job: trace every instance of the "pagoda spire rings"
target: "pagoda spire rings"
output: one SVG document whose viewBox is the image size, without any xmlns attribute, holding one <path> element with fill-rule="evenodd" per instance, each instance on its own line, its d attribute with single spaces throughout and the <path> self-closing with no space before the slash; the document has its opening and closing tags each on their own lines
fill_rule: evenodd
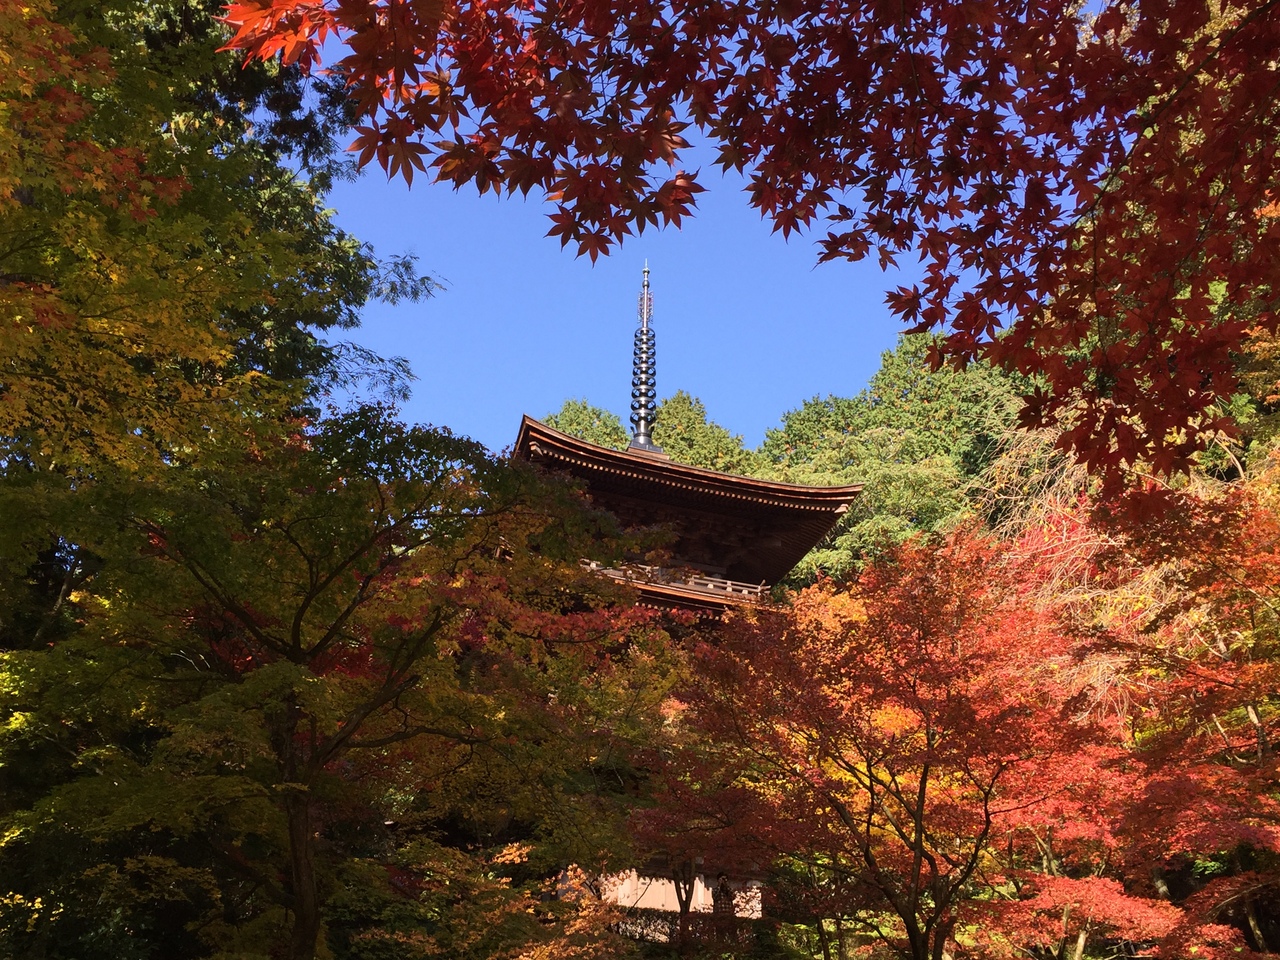
<svg viewBox="0 0 1280 960">
<path fill-rule="evenodd" d="M 656 344 L 654 332 L 651 326 L 652 316 L 652 299 L 649 280 L 649 268 L 646 260 L 643 275 L 642 289 L 639 297 L 638 314 L 639 326 L 634 335 L 632 384 L 630 421 L 633 427 L 633 435 L 630 447 L 660 453 L 662 449 L 654 444 L 651 434 L 656 418 L 657 403 L 656 382 Z"/>
</svg>

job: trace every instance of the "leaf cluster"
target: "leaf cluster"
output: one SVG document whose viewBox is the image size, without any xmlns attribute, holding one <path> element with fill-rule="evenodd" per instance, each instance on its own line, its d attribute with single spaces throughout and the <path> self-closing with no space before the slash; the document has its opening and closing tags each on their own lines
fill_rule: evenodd
<svg viewBox="0 0 1280 960">
<path fill-rule="evenodd" d="M 1275 334 L 1276 192 L 1276 21 L 1269 0 L 1131 4 L 1116 0 L 1091 9 L 1069 0 L 1046 2 L 919 0 L 905 9 L 878 4 L 852 10 L 818 0 L 723 5 L 645 0 L 611 8 L 594 4 L 349 0 L 246 0 L 228 5 L 231 45 L 249 57 L 316 69 L 331 36 L 346 43 L 332 66 L 347 81 L 359 123 L 354 148 L 394 176 L 431 172 L 441 182 L 510 192 L 540 190 L 554 206 L 549 233 L 593 258 L 646 227 L 682 223 L 703 187 L 679 162 L 695 131 L 716 151 L 718 167 L 746 174 L 748 201 L 783 234 L 824 225 L 821 260 L 874 258 L 885 268 L 912 252 L 925 263 L 923 280 L 888 292 L 888 302 L 912 332 L 944 331 L 938 350 L 960 360 L 987 358 L 1007 371 L 1041 377 L 1022 409 L 1025 424 L 1054 429 L 1062 445 L 1094 470 L 1114 477 L 1141 461 L 1161 473 L 1181 473 L 1229 422 L 1218 407 L 1237 390 L 1234 358 L 1250 329 Z"/>
</svg>

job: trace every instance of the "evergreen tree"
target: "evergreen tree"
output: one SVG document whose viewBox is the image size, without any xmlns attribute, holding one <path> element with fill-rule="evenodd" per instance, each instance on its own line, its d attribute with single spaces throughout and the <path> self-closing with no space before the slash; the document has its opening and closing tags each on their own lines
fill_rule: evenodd
<svg viewBox="0 0 1280 960">
<path fill-rule="evenodd" d="M 565 401 L 560 410 L 543 418 L 543 422 L 557 430 L 609 449 L 624 450 L 630 442 L 630 436 L 619 418 L 611 412 L 591 404 L 585 399 L 570 399 Z"/>
<path fill-rule="evenodd" d="M 674 461 L 721 472 L 742 475 L 756 475 L 764 465 L 755 453 L 745 448 L 742 436 L 732 434 L 725 428 L 709 419 L 705 406 L 701 400 L 681 390 L 659 403 L 653 435 L 655 441 Z"/>
<path fill-rule="evenodd" d="M 732 474 L 757 475 L 767 466 L 757 453 L 746 448 L 740 435 L 735 435 L 709 418 L 703 402 L 682 390 L 659 402 L 653 434 L 654 442 L 676 462 Z M 618 416 L 583 399 L 570 399 L 556 412 L 545 416 L 544 423 L 558 430 L 610 449 L 625 450 L 630 442 L 630 435 Z"/>
<path fill-rule="evenodd" d="M 978 363 L 961 370 L 945 367 L 933 370 L 929 361 L 930 336 L 902 337 L 896 348 L 883 354 L 881 366 L 864 391 L 852 398 L 814 398 L 783 417 L 782 427 L 768 431 L 761 451 L 778 480 L 815 485 L 864 482 L 864 491 L 833 533 L 805 559 L 795 576 L 803 582 L 819 572 L 838 577 L 852 572 L 866 557 L 917 532 L 942 529 L 970 512 L 969 483 L 993 461 L 1016 419 L 1018 390 L 1008 376 Z"/>
</svg>

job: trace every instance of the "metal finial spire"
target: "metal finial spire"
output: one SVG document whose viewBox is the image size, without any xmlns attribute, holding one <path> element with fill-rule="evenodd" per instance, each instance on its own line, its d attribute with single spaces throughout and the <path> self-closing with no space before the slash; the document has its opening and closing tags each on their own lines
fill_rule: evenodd
<svg viewBox="0 0 1280 960">
<path fill-rule="evenodd" d="M 633 429 L 633 436 L 629 447 L 657 453 L 662 450 L 652 442 L 651 431 L 656 419 L 656 354 L 654 333 L 650 325 L 652 318 L 652 299 L 649 282 L 649 270 L 647 259 L 644 267 L 642 288 L 639 298 L 638 312 L 639 326 L 634 336 L 631 414 L 630 419 Z"/>
</svg>

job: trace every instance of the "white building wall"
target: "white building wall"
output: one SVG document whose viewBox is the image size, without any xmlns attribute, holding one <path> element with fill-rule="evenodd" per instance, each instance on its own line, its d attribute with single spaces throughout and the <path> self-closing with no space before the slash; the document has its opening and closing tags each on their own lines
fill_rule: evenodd
<svg viewBox="0 0 1280 960">
<path fill-rule="evenodd" d="M 603 898 L 627 908 L 651 909 L 675 913 L 680 910 L 674 881 L 664 878 L 640 875 L 635 869 L 603 879 L 601 885 Z M 735 915 L 744 918 L 757 919 L 762 916 L 761 890 L 759 882 L 748 881 L 744 883 L 729 882 L 734 892 Z M 716 878 L 700 874 L 695 877 L 690 910 L 695 913 L 712 913 L 714 900 L 713 891 Z"/>
</svg>

